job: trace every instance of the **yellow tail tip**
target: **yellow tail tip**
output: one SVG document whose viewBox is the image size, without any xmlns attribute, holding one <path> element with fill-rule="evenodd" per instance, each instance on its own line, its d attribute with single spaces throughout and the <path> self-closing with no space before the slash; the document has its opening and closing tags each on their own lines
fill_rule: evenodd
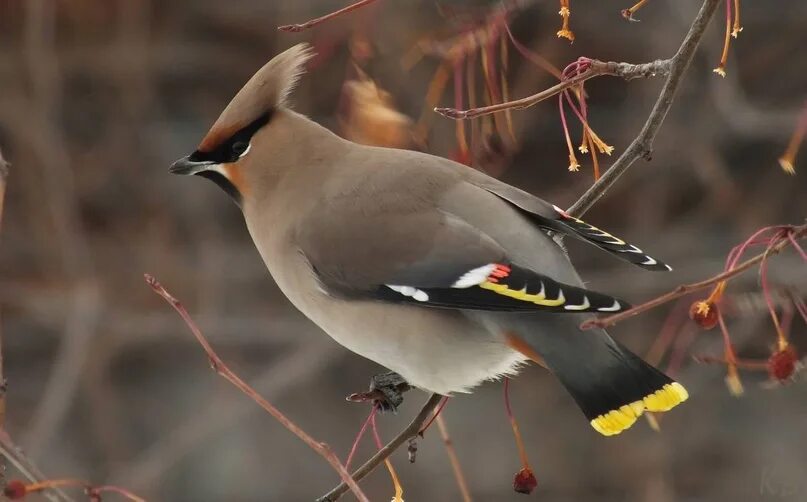
<svg viewBox="0 0 807 502">
<path fill-rule="evenodd" d="M 599 416 L 591 421 L 592 427 L 598 432 L 606 436 L 610 436 L 618 434 L 632 426 L 644 411 L 660 412 L 668 411 L 688 398 L 688 393 L 682 385 L 676 382 L 665 385 L 660 389 L 638 401 L 633 402 Z"/>
<path fill-rule="evenodd" d="M 668 411 L 684 401 L 688 398 L 688 393 L 682 385 L 676 382 L 673 382 L 666 385 L 652 394 L 643 398 L 643 402 L 646 410 L 656 412 L 661 412 Z"/>
</svg>

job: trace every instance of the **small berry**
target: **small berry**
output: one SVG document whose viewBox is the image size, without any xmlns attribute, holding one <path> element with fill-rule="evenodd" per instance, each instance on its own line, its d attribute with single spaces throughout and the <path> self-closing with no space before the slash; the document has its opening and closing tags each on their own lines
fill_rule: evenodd
<svg viewBox="0 0 807 502">
<path fill-rule="evenodd" d="M 524 494 L 530 494 L 537 486 L 537 481 L 531 469 L 526 467 L 518 471 L 514 478 L 513 487 L 516 492 Z"/>
<path fill-rule="evenodd" d="M 771 378 L 782 382 L 788 380 L 792 377 L 796 370 L 798 362 L 798 357 L 796 351 L 792 346 L 788 345 L 787 347 L 772 354 L 767 361 L 768 372 Z"/>
<path fill-rule="evenodd" d="M 9 480 L 5 487 L 3 492 L 6 497 L 11 500 L 22 500 L 27 494 L 26 484 L 19 480 Z"/>
<path fill-rule="evenodd" d="M 693 303 L 690 308 L 689 315 L 691 319 L 704 329 L 708 330 L 714 328 L 718 322 L 718 307 L 712 300 L 701 300 Z"/>
</svg>

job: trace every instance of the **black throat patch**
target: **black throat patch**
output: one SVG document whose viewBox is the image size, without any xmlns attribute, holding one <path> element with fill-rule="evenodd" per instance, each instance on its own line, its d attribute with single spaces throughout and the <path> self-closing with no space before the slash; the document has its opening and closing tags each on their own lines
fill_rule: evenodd
<svg viewBox="0 0 807 502">
<path fill-rule="evenodd" d="M 236 187 L 223 175 L 215 171 L 209 170 L 198 172 L 197 175 L 212 181 L 230 196 L 239 207 L 242 207 L 242 196 Z"/>
</svg>

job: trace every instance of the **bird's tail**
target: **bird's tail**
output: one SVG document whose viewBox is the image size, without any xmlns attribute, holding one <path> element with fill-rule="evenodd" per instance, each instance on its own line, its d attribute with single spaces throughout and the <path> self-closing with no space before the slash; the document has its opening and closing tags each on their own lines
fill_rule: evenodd
<svg viewBox="0 0 807 502">
<path fill-rule="evenodd" d="M 510 344 L 531 358 L 539 357 L 547 368 L 552 371 L 575 400 L 595 430 L 606 436 L 618 434 L 631 426 L 644 411 L 659 412 L 668 411 L 687 399 L 688 395 L 685 388 L 614 340 L 603 330 L 577 331 L 540 329 L 540 331 L 525 333 L 519 338 L 520 343 Z M 535 350 L 531 355 L 529 349 Z"/>
</svg>

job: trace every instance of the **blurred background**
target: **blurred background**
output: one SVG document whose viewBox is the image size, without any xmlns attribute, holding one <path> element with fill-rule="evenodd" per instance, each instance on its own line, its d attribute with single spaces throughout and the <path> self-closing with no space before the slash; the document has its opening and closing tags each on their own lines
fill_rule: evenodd
<svg viewBox="0 0 807 502">
<path fill-rule="evenodd" d="M 444 80 L 447 90 L 436 102 L 445 107 L 455 105 L 453 66 L 441 67 L 446 49 L 475 28 L 479 41 L 496 3 L 452 0 L 382 1 L 298 34 L 279 33 L 277 25 L 300 22 L 344 6 L 347 1 L 235 0 L 0 0 L 0 149 L 10 165 L 0 246 L 0 308 L 7 393 L 6 430 L 50 478 L 70 477 L 123 486 L 150 500 L 312 501 L 339 481 L 327 463 L 214 373 L 181 319 L 143 283 L 143 272 L 152 273 L 185 304 L 226 362 L 292 419 L 344 457 L 369 409 L 343 400 L 384 369 L 341 348 L 291 307 L 271 280 L 251 242 L 236 206 L 209 181 L 168 176 L 168 164 L 191 151 L 236 91 L 270 57 L 296 43 L 309 40 L 319 53 L 294 95 L 295 108 L 342 135 L 358 140 L 420 149 L 464 161 L 566 208 L 592 183 L 592 160 L 579 153 L 580 172 L 571 172 L 556 99 L 512 113 L 512 132 L 503 118 L 466 123 L 469 150 L 459 147 L 455 122 L 424 111 Z M 807 214 L 807 155 L 796 161 L 796 175 L 786 174 L 778 165 L 807 96 L 807 61 L 797 52 L 805 47 L 806 2 L 783 0 L 775 3 L 742 1 L 742 34 L 732 43 L 725 79 L 713 73 L 723 47 L 724 6 L 718 11 L 656 142 L 652 162 L 639 161 L 589 214 L 586 219 L 652 251 L 676 268 L 672 274 L 649 274 L 571 241 L 570 250 L 590 286 L 638 302 L 721 271 L 728 251 L 761 226 L 802 222 Z M 765 372 L 742 373 L 746 395 L 732 398 L 724 383 L 724 367 L 691 363 L 689 354 L 722 355 L 719 331 L 694 331 L 685 314 L 691 298 L 615 326 L 611 334 L 643 355 L 665 329 L 677 336 L 673 353 L 653 362 L 676 373 L 691 393 L 690 401 L 665 417 L 657 434 L 643 421 L 616 439 L 596 435 L 556 380 L 538 367 L 529 367 L 511 385 L 513 404 L 539 484 L 533 498 L 548 501 L 807 500 L 807 381 L 771 388 Z M 698 0 L 650 1 L 630 24 L 619 15 L 629 1 L 571 2 L 575 43 L 556 37 L 561 22 L 556 1 L 523 2 L 506 17 L 514 38 L 561 69 L 580 56 L 639 63 L 673 55 L 701 4 Z M 525 500 L 512 491 L 512 476 L 520 467 L 498 381 L 451 400 L 443 413 L 475 501 Z M 614 158 L 598 158 L 607 167 L 639 131 L 660 89 L 661 79 L 624 81 L 606 76 L 587 82 L 590 124 L 615 150 Z M 522 97 L 552 85 L 557 80 L 520 53 L 500 30 L 491 36 L 487 62 L 470 42 L 459 88 L 482 105 L 505 75 L 509 97 Z M 404 450 L 392 456 L 409 501 L 461 500 L 446 453 L 435 428 L 420 441 L 417 463 L 409 465 Z M 729 329 L 742 357 L 765 360 L 776 334 L 752 271 L 730 284 Z M 791 249 L 771 260 L 770 282 L 805 297 L 807 266 Z M 427 395 L 413 390 L 399 412 L 379 419 L 381 437 L 389 440 L 420 408 Z M 362 483 L 372 500 L 389 500 L 393 490 L 383 467 Z M 797 314 L 789 334 L 797 347 L 807 349 L 807 330 Z M 580 126 L 568 110 L 573 143 L 579 143 Z M 367 437 L 358 451 L 361 460 L 375 450 Z M 9 465 L 7 477 L 22 477 Z"/>
</svg>

